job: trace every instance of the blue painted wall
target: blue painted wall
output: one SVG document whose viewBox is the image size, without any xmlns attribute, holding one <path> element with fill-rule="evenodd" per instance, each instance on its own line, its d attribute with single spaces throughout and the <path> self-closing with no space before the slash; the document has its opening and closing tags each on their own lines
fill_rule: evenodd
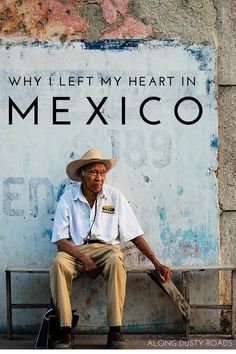
<svg viewBox="0 0 236 354">
<path fill-rule="evenodd" d="M 65 169 L 67 163 L 80 156 L 91 147 L 96 147 L 106 155 L 120 157 L 116 168 L 109 173 L 107 182 L 117 187 L 125 194 L 144 229 L 146 238 L 160 260 L 170 265 L 216 264 L 219 260 L 219 241 L 216 167 L 218 146 L 215 77 L 215 50 L 210 46 L 186 46 L 174 41 L 159 41 L 142 42 L 134 40 L 119 44 L 115 41 L 98 42 L 94 45 L 83 42 L 76 42 L 70 45 L 39 45 L 35 43 L 0 49 L 0 105 L 2 141 L 1 158 L 1 222 L 0 243 L 2 252 L 0 286 L 4 288 L 4 270 L 7 265 L 49 265 L 56 251 L 50 239 L 56 205 L 65 189 L 70 188 L 72 183 L 66 178 Z M 128 289 L 125 325 L 130 328 L 163 328 L 168 320 L 170 329 L 178 329 L 179 314 L 166 299 L 158 298 L 154 312 L 146 311 L 150 292 L 156 291 L 148 280 L 141 280 L 135 291 L 135 282 L 131 278 L 132 287 Z M 82 288 L 81 309 L 83 314 L 82 327 L 91 330 L 105 324 L 105 309 L 101 300 L 102 286 L 101 281 Z M 22 287 L 26 298 L 49 296 L 48 279 L 38 280 L 46 290 L 41 292 L 31 287 L 30 278 L 21 281 L 19 276 L 16 280 L 16 299 L 22 299 Z M 149 264 L 147 260 L 129 243 L 123 246 L 126 264 Z M 15 314 L 14 321 L 17 328 L 37 326 L 40 313 L 35 319 L 26 311 L 22 314 Z M 0 328 L 4 329 L 6 324 L 5 299 L 2 295 L 0 304 L 1 312 Z M 92 119 L 93 109 L 91 100 L 97 105 L 106 97 L 100 109 L 103 119 L 97 115 Z M 134 314 L 138 306 L 143 310 L 143 326 Z M 9 96 L 15 104 L 12 109 L 12 124 L 9 124 Z M 23 121 L 18 111 L 25 112 L 33 101 L 34 105 Z M 37 103 L 39 121 L 35 124 L 35 109 Z M 53 114 L 58 122 L 53 125 Z M 53 104 L 53 97 L 60 97 Z M 158 309 L 163 309 L 157 316 Z M 137 306 L 133 307 L 134 299 Z"/>
</svg>

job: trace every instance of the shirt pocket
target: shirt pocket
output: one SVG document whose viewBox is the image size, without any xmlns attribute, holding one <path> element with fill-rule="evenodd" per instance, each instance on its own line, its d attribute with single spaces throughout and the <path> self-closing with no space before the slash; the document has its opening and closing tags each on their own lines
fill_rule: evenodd
<svg viewBox="0 0 236 354">
<path fill-rule="evenodd" d="M 102 207 L 100 214 L 102 230 L 101 231 L 106 239 L 111 238 L 111 237 L 115 239 L 118 235 L 118 216 L 116 212 L 115 207 L 109 205 L 109 207 L 107 207 L 106 205 Z"/>
</svg>

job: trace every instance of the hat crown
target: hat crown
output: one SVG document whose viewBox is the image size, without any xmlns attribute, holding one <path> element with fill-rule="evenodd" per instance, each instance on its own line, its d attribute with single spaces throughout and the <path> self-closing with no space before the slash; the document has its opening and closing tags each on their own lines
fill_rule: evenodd
<svg viewBox="0 0 236 354">
<path fill-rule="evenodd" d="M 82 155 L 80 159 L 83 160 L 88 160 L 99 159 L 103 159 L 102 155 L 101 154 L 98 150 L 94 149 L 92 149 L 88 150 L 83 156 Z"/>
</svg>

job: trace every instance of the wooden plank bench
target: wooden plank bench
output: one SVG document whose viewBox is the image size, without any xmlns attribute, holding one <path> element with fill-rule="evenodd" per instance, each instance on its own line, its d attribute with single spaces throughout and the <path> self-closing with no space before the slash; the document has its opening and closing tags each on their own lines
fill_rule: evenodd
<svg viewBox="0 0 236 354">
<path fill-rule="evenodd" d="M 236 266 L 232 265 L 221 266 L 218 265 L 214 266 L 201 266 L 179 267 L 173 267 L 172 269 L 173 273 L 181 273 L 182 277 L 183 295 L 180 292 L 171 280 L 164 283 L 161 283 L 154 274 L 152 266 L 139 266 L 126 269 L 128 273 L 132 273 L 147 274 L 171 299 L 181 312 L 185 321 L 185 336 L 188 341 L 190 332 L 191 309 L 228 309 L 231 313 L 231 337 L 235 338 L 236 301 Z M 196 304 L 190 303 L 189 292 L 189 280 L 191 272 L 205 272 L 204 271 L 213 272 L 227 271 L 231 273 L 231 303 L 227 305 L 221 304 Z M 8 339 L 13 339 L 12 320 L 12 309 L 23 308 L 46 308 L 48 304 L 42 303 L 16 303 L 12 302 L 12 288 L 11 273 L 28 273 L 49 274 L 49 268 L 43 268 L 26 266 L 24 267 L 7 267 L 5 271 L 6 277 L 6 288 L 7 310 L 7 329 Z"/>
</svg>

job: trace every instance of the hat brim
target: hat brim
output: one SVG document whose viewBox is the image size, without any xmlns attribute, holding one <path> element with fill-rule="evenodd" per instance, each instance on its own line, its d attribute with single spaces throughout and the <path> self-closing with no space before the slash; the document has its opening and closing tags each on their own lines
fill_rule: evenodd
<svg viewBox="0 0 236 354">
<path fill-rule="evenodd" d="M 78 170 L 82 167 L 88 165 L 92 163 L 102 163 L 106 166 L 106 170 L 107 172 L 111 170 L 113 168 L 117 161 L 117 158 L 113 157 L 115 158 L 105 159 L 96 159 L 98 158 L 90 159 L 83 159 L 75 160 L 71 162 L 67 165 L 66 172 L 68 176 L 71 180 L 77 181 L 81 181 L 81 179 L 78 174 Z"/>
</svg>

